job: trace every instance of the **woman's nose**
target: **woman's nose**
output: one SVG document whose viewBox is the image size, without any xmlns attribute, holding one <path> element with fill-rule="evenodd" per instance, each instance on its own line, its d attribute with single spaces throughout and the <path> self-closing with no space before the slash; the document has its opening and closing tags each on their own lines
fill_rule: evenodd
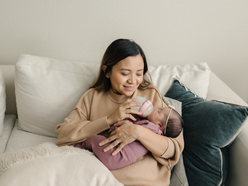
<svg viewBox="0 0 248 186">
<path fill-rule="evenodd" d="M 130 77 L 129 75 L 128 83 L 134 83 L 135 81 L 135 76 L 131 75 Z"/>
</svg>

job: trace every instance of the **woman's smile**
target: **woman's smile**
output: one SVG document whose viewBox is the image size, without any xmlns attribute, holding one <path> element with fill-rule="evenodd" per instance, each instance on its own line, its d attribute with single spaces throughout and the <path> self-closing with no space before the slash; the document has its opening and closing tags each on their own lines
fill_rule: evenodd
<svg viewBox="0 0 248 186">
<path fill-rule="evenodd" d="M 128 91 L 133 91 L 134 90 L 134 86 L 124 86 L 124 88 Z"/>
</svg>

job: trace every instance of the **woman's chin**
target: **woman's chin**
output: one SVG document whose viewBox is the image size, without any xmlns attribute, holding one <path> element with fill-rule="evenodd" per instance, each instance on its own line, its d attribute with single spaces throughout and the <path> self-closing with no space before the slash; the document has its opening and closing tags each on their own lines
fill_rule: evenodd
<svg viewBox="0 0 248 186">
<path fill-rule="evenodd" d="M 123 92 L 123 96 L 124 95 L 128 97 L 132 96 L 134 92 L 135 91 L 127 91 Z"/>
<path fill-rule="evenodd" d="M 135 88 L 129 89 L 131 88 L 125 88 L 123 92 L 124 95 L 128 96 L 132 96 L 136 89 Z"/>
</svg>

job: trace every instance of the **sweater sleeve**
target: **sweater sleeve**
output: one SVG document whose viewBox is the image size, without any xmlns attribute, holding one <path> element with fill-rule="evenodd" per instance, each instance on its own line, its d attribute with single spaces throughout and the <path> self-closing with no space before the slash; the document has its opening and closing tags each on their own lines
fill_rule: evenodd
<svg viewBox="0 0 248 186">
<path fill-rule="evenodd" d="M 181 133 L 178 137 L 174 138 L 172 138 L 166 137 L 168 142 L 168 147 L 165 151 L 160 157 L 153 154 L 153 156 L 160 164 L 169 166 L 170 167 L 174 166 L 179 160 L 180 156 L 184 148 L 184 143 L 182 131 Z"/>
<path fill-rule="evenodd" d="M 64 123 L 57 125 L 55 130 L 58 134 L 58 138 L 57 143 L 59 146 L 68 145 L 73 145 L 77 143 L 81 142 L 85 140 L 89 137 L 95 134 L 97 134 L 109 128 L 110 127 L 107 123 L 107 116 L 103 117 L 101 117 L 93 121 L 89 121 L 90 106 L 91 102 L 92 92 L 86 92 L 81 98 L 75 108 L 71 111 L 70 115 L 66 118 L 65 117 Z"/>
</svg>

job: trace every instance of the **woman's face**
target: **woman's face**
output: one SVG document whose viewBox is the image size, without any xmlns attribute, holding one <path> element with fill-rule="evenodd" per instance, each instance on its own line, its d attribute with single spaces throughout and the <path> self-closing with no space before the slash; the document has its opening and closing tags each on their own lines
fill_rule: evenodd
<svg viewBox="0 0 248 186">
<path fill-rule="evenodd" d="M 144 64 L 143 59 L 141 55 L 136 55 L 138 56 L 130 56 L 122 60 L 112 67 L 112 68 L 111 72 L 107 73 L 106 76 L 110 78 L 111 86 L 114 93 L 123 95 L 127 96 L 131 96 L 141 83 L 143 80 L 143 74 Z"/>
</svg>

